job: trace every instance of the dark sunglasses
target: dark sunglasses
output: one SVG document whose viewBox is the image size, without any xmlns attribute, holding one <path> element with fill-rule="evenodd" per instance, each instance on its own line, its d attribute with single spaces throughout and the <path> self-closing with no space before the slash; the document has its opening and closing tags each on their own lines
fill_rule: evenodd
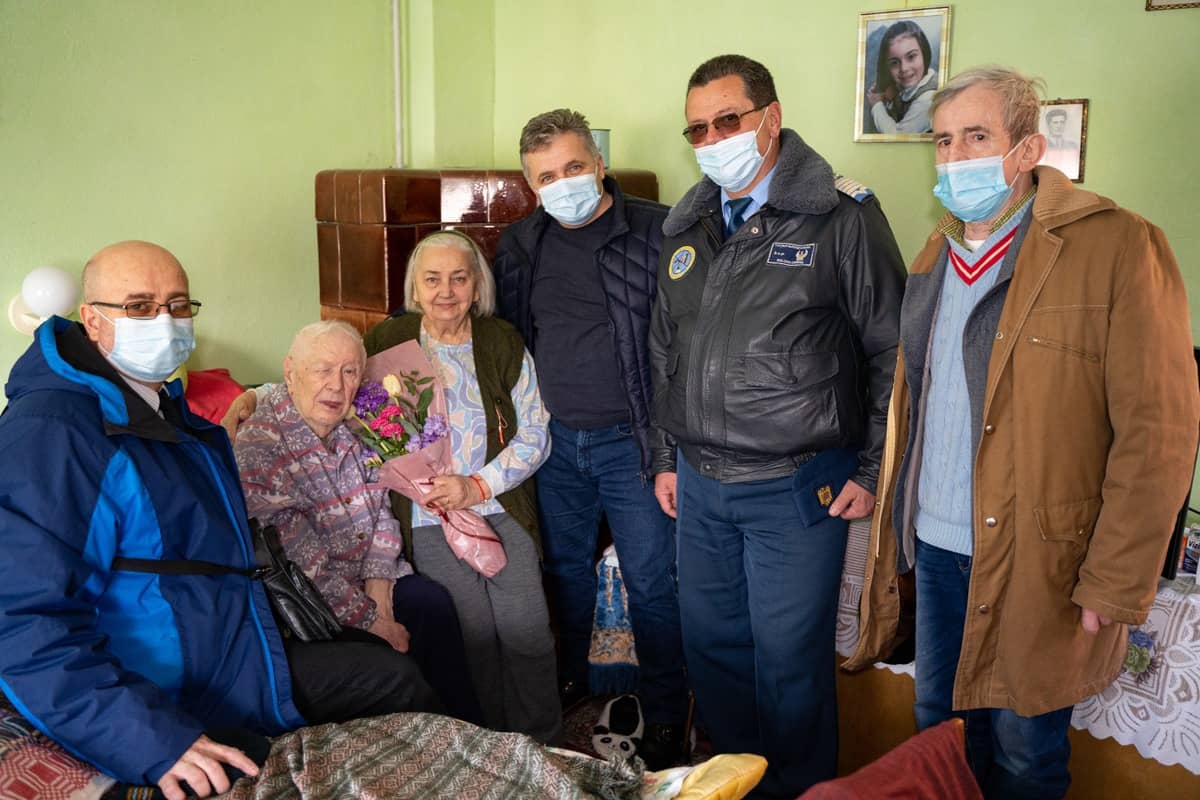
<svg viewBox="0 0 1200 800">
<path fill-rule="evenodd" d="M 701 144 L 707 137 L 710 124 L 719 134 L 728 135 L 738 132 L 743 117 L 767 107 L 770 103 L 739 113 L 734 112 L 717 117 L 709 122 L 699 122 L 689 126 L 682 131 L 682 135 L 693 145 Z"/>
</svg>

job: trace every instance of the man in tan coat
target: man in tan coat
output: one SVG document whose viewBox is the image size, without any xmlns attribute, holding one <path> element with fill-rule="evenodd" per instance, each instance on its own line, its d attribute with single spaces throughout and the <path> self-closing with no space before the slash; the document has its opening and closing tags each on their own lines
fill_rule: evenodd
<svg viewBox="0 0 1200 800">
<path fill-rule="evenodd" d="M 1037 128 L 1039 104 L 1035 83 L 1010 69 L 969 70 L 948 82 L 932 101 L 938 197 L 948 210 L 911 268 L 901 316 L 901 344 L 880 483 L 880 512 L 873 530 L 859 650 L 846 666 L 860 668 L 891 649 L 899 623 L 897 575 L 916 567 L 916 718 L 922 729 L 954 715 L 966 719 L 969 759 L 987 798 L 1057 798 L 1069 785 L 1067 732 L 1073 704 L 1104 688 L 1118 676 L 1126 650 L 1127 626 L 1145 622 L 1173 522 L 1187 492 L 1196 450 L 1200 410 L 1185 288 L 1162 231 L 1104 197 L 1077 188 L 1053 167 L 1035 167 L 1047 145 Z"/>
</svg>

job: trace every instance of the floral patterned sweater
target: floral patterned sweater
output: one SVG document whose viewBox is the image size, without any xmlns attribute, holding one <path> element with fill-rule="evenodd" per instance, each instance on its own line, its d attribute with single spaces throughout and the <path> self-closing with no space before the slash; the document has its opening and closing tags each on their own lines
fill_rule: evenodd
<svg viewBox="0 0 1200 800">
<path fill-rule="evenodd" d="M 265 524 L 277 525 L 286 554 L 314 581 L 342 624 L 362 629 L 370 628 L 376 617 L 375 603 L 365 593 L 365 580 L 372 578 L 395 579 L 412 573 L 411 565 L 404 559 L 399 525 L 390 512 L 387 491 L 366 488 L 376 477 L 362 462 L 369 453 L 345 424 L 338 426 L 324 442 L 313 432 L 294 405 L 284 384 L 273 385 L 259 398 L 255 413 L 240 426 L 234 446 L 249 513 Z"/>
</svg>

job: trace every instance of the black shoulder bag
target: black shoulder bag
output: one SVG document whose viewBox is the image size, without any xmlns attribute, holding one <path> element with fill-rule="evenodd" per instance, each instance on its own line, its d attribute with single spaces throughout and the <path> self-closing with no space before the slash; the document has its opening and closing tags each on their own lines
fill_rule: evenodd
<svg viewBox="0 0 1200 800">
<path fill-rule="evenodd" d="M 249 524 L 257 565 L 256 569 L 243 569 L 200 560 L 113 558 L 112 570 L 158 574 L 197 575 L 239 574 L 249 578 L 261 580 L 275 612 L 276 620 L 282 632 L 306 642 L 331 640 L 343 630 L 334 613 L 317 588 L 299 566 L 287 558 L 275 525 L 261 526 L 257 518 L 251 518 Z"/>
</svg>

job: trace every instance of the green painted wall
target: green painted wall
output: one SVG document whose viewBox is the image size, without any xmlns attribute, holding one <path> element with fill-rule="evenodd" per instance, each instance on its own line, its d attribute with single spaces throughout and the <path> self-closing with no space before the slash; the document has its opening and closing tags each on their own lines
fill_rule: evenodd
<svg viewBox="0 0 1200 800">
<path fill-rule="evenodd" d="M 244 382 L 275 376 L 292 332 L 319 315 L 312 178 L 322 167 L 389 166 L 393 160 L 391 8 L 389 0 L 193 0 L 0 0 L 0 302 L 6 307 L 29 268 L 50 263 L 76 272 L 93 252 L 111 241 L 129 238 L 153 239 L 174 251 L 191 273 L 193 295 L 206 304 L 197 324 L 199 346 L 191 364 L 228 367 Z M 0 320 L 0 379 L 30 342 Z"/>
<path fill-rule="evenodd" d="M 853 143 L 857 13 L 933 3 L 766 0 L 741 5 L 715 0 L 694 0 L 685 4 L 660 0 L 609 0 L 604 3 L 569 3 L 558 0 L 496 0 L 495 165 L 515 168 L 520 127 L 532 114 L 566 104 L 583 111 L 594 126 L 611 128 L 613 165 L 653 169 L 660 175 L 663 202 L 672 203 L 699 177 L 691 151 L 681 135 L 686 80 L 703 59 L 724 52 L 741 52 L 763 61 L 773 72 L 782 103 L 784 124 L 797 130 L 840 171 L 876 189 L 907 259 L 913 257 L 941 211 L 932 195 L 932 148 L 926 143 Z M 1145 12 L 1143 0 L 959 0 L 952 4 L 951 73 L 982 63 L 1008 63 L 1047 80 L 1048 96 L 1091 99 L 1085 187 L 1110 196 L 1164 228 L 1190 283 L 1194 328 L 1200 330 L 1200 230 L 1193 221 L 1200 204 L 1200 172 L 1192 140 L 1200 122 L 1198 105 L 1188 101 L 1186 89 L 1200 73 L 1200 10 Z"/>
</svg>

